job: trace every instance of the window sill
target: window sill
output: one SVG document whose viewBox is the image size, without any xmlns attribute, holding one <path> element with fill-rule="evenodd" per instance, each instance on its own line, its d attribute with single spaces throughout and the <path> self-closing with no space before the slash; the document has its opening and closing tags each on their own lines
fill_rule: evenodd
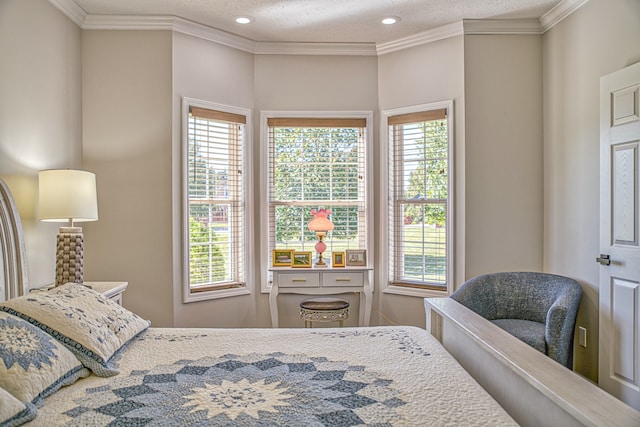
<svg viewBox="0 0 640 427">
<path fill-rule="evenodd" d="M 411 287 L 397 286 L 391 285 L 387 286 L 383 289 L 383 293 L 390 294 L 409 296 L 424 298 L 429 297 L 445 297 L 449 296 L 449 292 L 446 290 L 422 289 Z"/>
<path fill-rule="evenodd" d="M 184 296 L 184 303 L 188 303 L 200 301 L 224 298 L 251 294 L 251 290 L 246 287 L 235 288 L 221 289 L 202 292 L 190 292 Z"/>
</svg>

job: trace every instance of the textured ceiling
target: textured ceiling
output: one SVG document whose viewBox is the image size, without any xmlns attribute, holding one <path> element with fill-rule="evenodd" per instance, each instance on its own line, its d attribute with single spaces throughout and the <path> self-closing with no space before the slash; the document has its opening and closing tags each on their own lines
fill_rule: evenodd
<svg viewBox="0 0 640 427">
<path fill-rule="evenodd" d="M 320 42 L 343 43 L 382 43 L 407 37 L 464 19 L 516 19 L 539 18 L 560 2 L 560 0 L 132 0 L 74 0 L 77 5 L 90 15 L 175 16 L 249 39 L 258 42 Z M 234 18 L 240 15 L 249 15 L 256 20 L 248 25 L 235 24 Z M 381 18 L 389 15 L 400 17 L 400 22 L 391 26 L 380 24 Z"/>
</svg>

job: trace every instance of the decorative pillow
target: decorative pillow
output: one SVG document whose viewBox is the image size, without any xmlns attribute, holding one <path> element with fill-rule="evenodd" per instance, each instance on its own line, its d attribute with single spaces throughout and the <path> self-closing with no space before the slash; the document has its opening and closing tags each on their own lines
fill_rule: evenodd
<svg viewBox="0 0 640 427">
<path fill-rule="evenodd" d="M 52 337 L 26 321 L 0 311 L 0 386 L 22 402 L 41 404 L 43 398 L 51 394 L 64 385 L 71 384 L 81 377 L 87 377 L 89 373 L 69 350 Z"/>
<path fill-rule="evenodd" d="M 20 425 L 35 418 L 37 414 L 36 408 L 30 403 L 24 403 L 19 401 L 12 395 L 0 387 L 0 426 L 5 427 L 12 427 Z"/>
<path fill-rule="evenodd" d="M 37 292 L 0 303 L 0 310 L 19 316 L 44 330 L 69 348 L 83 364 L 97 375 L 106 377 L 118 374 L 118 370 L 110 363 L 115 353 L 125 346 L 131 339 L 148 327 L 150 323 L 99 293 L 81 284 L 69 283 L 45 292 Z"/>
</svg>

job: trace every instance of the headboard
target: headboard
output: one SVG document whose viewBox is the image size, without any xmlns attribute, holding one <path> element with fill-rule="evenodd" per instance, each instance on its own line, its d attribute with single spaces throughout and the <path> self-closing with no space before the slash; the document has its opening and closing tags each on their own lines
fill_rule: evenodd
<svg viewBox="0 0 640 427">
<path fill-rule="evenodd" d="M 0 177 L 0 257 L 2 261 L 2 267 L 0 270 L 0 301 L 4 301 L 24 294 L 28 287 L 25 249 L 21 221 L 17 209 L 15 201 L 7 184 Z"/>
</svg>

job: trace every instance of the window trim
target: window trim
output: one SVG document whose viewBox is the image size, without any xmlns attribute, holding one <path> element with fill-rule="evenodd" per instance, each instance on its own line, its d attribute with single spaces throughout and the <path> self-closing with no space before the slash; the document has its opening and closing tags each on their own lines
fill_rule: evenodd
<svg viewBox="0 0 640 427">
<path fill-rule="evenodd" d="M 251 110 L 239 107 L 230 106 L 191 98 L 183 97 L 181 114 L 182 122 L 181 161 L 181 170 L 180 174 L 181 186 L 180 228 L 181 232 L 181 273 L 184 303 L 251 294 L 253 290 L 254 270 L 250 262 L 252 249 L 254 245 L 253 232 L 254 215 L 253 208 L 253 166 L 252 155 L 253 147 Z M 190 107 L 201 108 L 245 116 L 246 122 L 243 137 L 243 160 L 245 172 L 243 175 L 244 205 L 245 216 L 243 221 L 245 245 L 244 261 L 246 281 L 245 286 L 233 287 L 221 287 L 217 289 L 191 291 L 189 279 L 189 225 L 187 220 L 189 216 L 188 207 L 188 179 L 187 175 L 188 167 L 188 118 Z"/>
<path fill-rule="evenodd" d="M 269 219 L 265 212 L 269 203 L 269 185 L 268 181 L 269 167 L 269 133 L 268 119 L 283 118 L 350 119 L 366 119 L 365 163 L 365 170 L 368 178 L 365 183 L 365 192 L 366 196 L 365 207 L 365 217 L 372 236 L 375 229 L 374 219 L 373 188 L 373 142 L 374 138 L 373 129 L 373 111 L 273 111 L 265 110 L 260 112 L 260 160 L 261 164 L 259 189 L 260 193 L 261 216 L 260 221 L 261 234 L 260 251 L 260 271 L 262 272 L 261 293 L 269 293 L 271 286 L 269 270 L 271 257 L 269 250 Z M 375 243 L 373 238 L 367 238 L 367 253 L 374 254 Z M 369 262 L 374 265 L 373 259 Z"/>
<path fill-rule="evenodd" d="M 380 258 L 378 269 L 378 275 L 383 293 L 420 297 L 447 296 L 453 291 L 454 271 L 455 264 L 453 259 L 456 239 L 454 232 L 456 228 L 454 224 L 455 212 L 455 190 L 454 125 L 454 104 L 452 100 L 436 102 L 385 110 L 381 111 L 380 132 L 380 184 L 379 210 L 381 217 L 379 232 L 380 248 L 388 248 L 390 243 L 389 234 L 389 221 L 392 221 L 389 207 L 392 202 L 389 192 L 389 170 L 390 166 L 389 151 L 391 142 L 389 138 L 389 117 L 399 115 L 424 112 L 443 108 L 447 110 L 448 155 L 448 202 L 446 231 L 447 235 L 446 266 L 447 270 L 446 279 L 446 290 L 429 289 L 427 284 L 424 288 L 393 285 L 389 279 L 390 266 L 387 252 L 379 254 Z"/>
</svg>

